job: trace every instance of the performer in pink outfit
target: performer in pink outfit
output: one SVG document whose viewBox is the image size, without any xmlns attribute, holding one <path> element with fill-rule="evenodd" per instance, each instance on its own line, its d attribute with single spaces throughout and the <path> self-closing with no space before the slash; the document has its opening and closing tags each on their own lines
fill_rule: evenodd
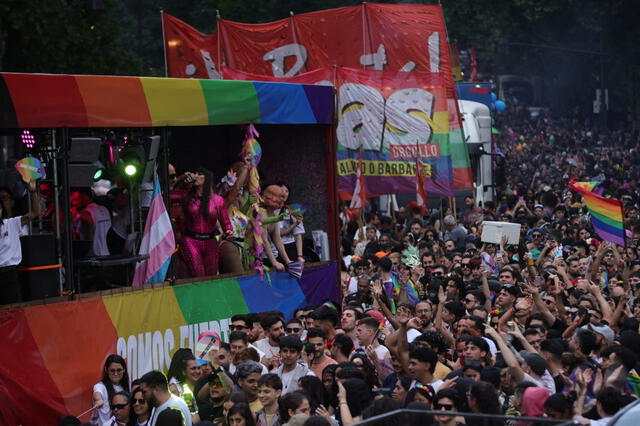
<svg viewBox="0 0 640 426">
<path fill-rule="evenodd" d="M 199 277 L 218 274 L 219 246 L 215 236 L 216 227 L 219 222 L 222 229 L 224 238 L 230 238 L 233 234 L 232 227 L 224 200 L 218 195 L 214 194 L 212 188 L 213 176 L 212 172 L 206 169 L 201 168 L 191 175 L 194 181 L 192 189 L 185 200 L 184 207 L 184 232 L 181 247 L 182 255 L 193 277 Z"/>
</svg>

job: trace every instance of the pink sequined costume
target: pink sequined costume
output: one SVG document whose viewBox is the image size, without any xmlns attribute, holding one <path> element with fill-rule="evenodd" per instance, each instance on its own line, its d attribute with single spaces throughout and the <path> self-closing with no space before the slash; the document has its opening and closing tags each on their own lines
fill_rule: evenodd
<svg viewBox="0 0 640 426">
<path fill-rule="evenodd" d="M 198 196 L 191 199 L 185 209 L 185 215 L 184 232 L 181 247 L 181 253 L 193 277 L 213 275 L 218 274 L 219 254 L 218 243 L 214 236 L 217 222 L 219 221 L 223 232 L 233 230 L 223 198 L 218 195 L 212 195 L 209 201 L 209 213 L 207 217 L 203 216 L 200 211 L 201 200 Z"/>
</svg>

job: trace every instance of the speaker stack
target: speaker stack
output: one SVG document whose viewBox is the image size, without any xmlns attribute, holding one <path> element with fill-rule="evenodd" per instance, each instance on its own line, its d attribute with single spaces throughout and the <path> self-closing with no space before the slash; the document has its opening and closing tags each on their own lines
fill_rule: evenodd
<svg viewBox="0 0 640 426">
<path fill-rule="evenodd" d="M 24 300 L 33 300 L 59 296 L 59 267 L 47 267 L 57 265 L 55 238 L 53 234 L 46 233 L 44 234 L 29 235 L 21 237 L 22 255 L 22 261 L 19 268 L 19 275 L 22 286 Z"/>
</svg>

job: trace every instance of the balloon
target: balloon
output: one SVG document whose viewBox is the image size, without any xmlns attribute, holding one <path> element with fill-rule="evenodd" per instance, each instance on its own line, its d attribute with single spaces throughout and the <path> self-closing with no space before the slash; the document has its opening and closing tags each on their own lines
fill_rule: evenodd
<svg viewBox="0 0 640 426">
<path fill-rule="evenodd" d="M 497 95 L 495 93 L 491 92 L 491 98 L 492 102 L 495 102 L 497 99 Z"/>
<path fill-rule="evenodd" d="M 505 110 L 506 106 L 505 102 L 500 100 L 497 100 L 495 103 L 495 109 L 499 112 L 501 112 Z"/>
</svg>

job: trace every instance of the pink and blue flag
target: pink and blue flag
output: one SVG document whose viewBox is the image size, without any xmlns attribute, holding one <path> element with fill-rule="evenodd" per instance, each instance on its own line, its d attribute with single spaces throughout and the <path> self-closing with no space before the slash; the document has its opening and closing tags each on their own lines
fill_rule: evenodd
<svg viewBox="0 0 640 426">
<path fill-rule="evenodd" d="M 158 178 L 156 175 L 151 203 L 147 217 L 142 241 L 140 247 L 139 254 L 149 255 L 149 258 L 137 264 L 132 284 L 134 286 L 140 286 L 146 283 L 156 283 L 164 281 L 175 247 L 175 239 L 170 218 L 166 209 L 162 195 Z"/>
</svg>

